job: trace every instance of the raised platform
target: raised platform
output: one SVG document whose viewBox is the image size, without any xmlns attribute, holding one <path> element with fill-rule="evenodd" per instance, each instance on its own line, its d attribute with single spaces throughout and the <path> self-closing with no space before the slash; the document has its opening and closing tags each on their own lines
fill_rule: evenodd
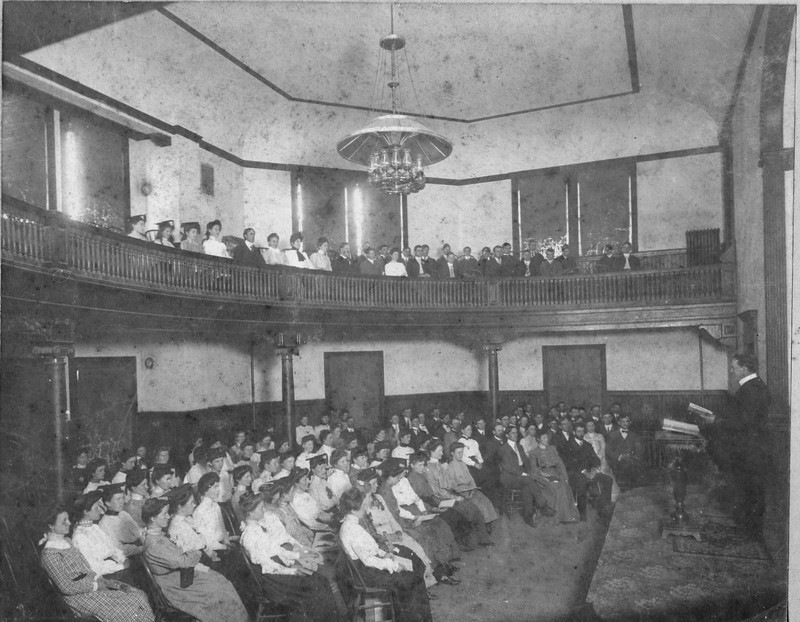
<svg viewBox="0 0 800 622">
<path fill-rule="evenodd" d="M 620 495 L 586 600 L 600 621 L 638 620 L 725 621 L 743 620 L 786 599 L 786 570 L 776 567 L 763 543 L 747 539 L 726 514 L 712 502 L 706 489 L 690 485 L 686 501 L 686 509 L 701 528 L 701 542 L 682 536 L 661 537 L 660 523 L 667 519 L 674 506 L 671 489 L 666 484 L 635 489 Z"/>
</svg>

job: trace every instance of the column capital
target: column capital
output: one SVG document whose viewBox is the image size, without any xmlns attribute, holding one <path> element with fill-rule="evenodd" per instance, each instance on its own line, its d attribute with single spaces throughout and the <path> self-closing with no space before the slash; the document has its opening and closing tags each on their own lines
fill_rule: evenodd
<svg viewBox="0 0 800 622">
<path fill-rule="evenodd" d="M 490 354 L 498 354 L 496 353 L 502 350 L 502 345 L 500 344 L 484 344 L 483 349 Z"/>
</svg>

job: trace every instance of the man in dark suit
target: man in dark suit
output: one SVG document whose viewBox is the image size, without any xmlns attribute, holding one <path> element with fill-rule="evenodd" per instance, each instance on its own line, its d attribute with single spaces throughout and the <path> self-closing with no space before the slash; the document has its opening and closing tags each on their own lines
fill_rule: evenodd
<svg viewBox="0 0 800 622">
<path fill-rule="evenodd" d="M 411 428 L 412 418 L 412 408 L 405 408 L 403 411 L 399 421 L 400 427 L 403 427 L 409 429 Z"/>
<path fill-rule="evenodd" d="M 584 441 L 585 426 L 581 421 L 575 425 L 573 438 L 567 443 L 561 455 L 567 470 L 570 486 L 576 497 L 580 520 L 585 521 L 586 515 L 587 489 L 592 482 L 596 482 L 599 488 L 599 495 L 595 504 L 601 518 L 608 519 L 611 513 L 611 497 L 612 479 L 599 471 L 601 462 L 590 443 Z"/>
<path fill-rule="evenodd" d="M 344 242 L 339 245 L 339 253 L 336 258 L 332 261 L 332 269 L 333 273 L 345 276 L 359 275 L 360 271 L 356 260 L 352 259 L 349 243 Z"/>
<path fill-rule="evenodd" d="M 516 427 L 511 426 L 505 430 L 507 441 L 500 450 L 500 479 L 504 488 L 519 488 L 521 492 L 523 508 L 523 519 L 530 527 L 536 527 L 535 507 L 544 505 L 540 484 L 532 477 L 530 461 L 523 448 L 518 442 L 518 432 Z M 548 508 L 544 508 L 541 513 L 548 515 L 554 515 L 554 512 Z"/>
<path fill-rule="evenodd" d="M 560 430 L 552 438 L 551 444 L 557 449 L 560 456 L 564 459 L 565 446 L 572 440 L 572 422 L 567 416 L 558 423 Z"/>
<path fill-rule="evenodd" d="M 575 258 L 570 256 L 570 248 L 568 244 L 563 244 L 561 250 L 562 254 L 557 259 L 562 266 L 564 275 L 576 274 L 578 270 L 577 264 Z"/>
<path fill-rule="evenodd" d="M 503 276 L 503 263 L 502 246 L 498 245 L 494 247 L 492 256 L 485 261 L 483 268 L 483 275 L 487 277 L 496 277 Z"/>
<path fill-rule="evenodd" d="M 737 389 L 726 411 L 712 426 L 713 435 L 710 440 L 709 452 L 721 469 L 731 474 L 738 498 L 734 514 L 735 519 L 755 537 L 761 536 L 765 506 L 765 488 L 769 480 L 772 469 L 770 436 L 766 426 L 770 403 L 770 395 L 765 383 L 757 376 L 757 361 L 752 355 L 738 354 L 733 357 L 729 369 L 730 376 Z"/>
<path fill-rule="evenodd" d="M 602 423 L 597 429 L 604 437 L 607 442 L 609 434 L 613 431 L 617 429 L 617 425 L 614 419 L 613 414 L 609 413 L 604 413 L 601 418 Z"/>
<path fill-rule="evenodd" d="M 233 254 L 233 259 L 245 265 L 257 268 L 262 268 L 266 267 L 266 263 L 259 249 L 254 246 L 255 230 L 251 228 L 246 228 L 243 232 L 244 243 L 235 248 Z"/>
<path fill-rule="evenodd" d="M 446 266 L 447 259 L 447 255 L 451 253 L 451 247 L 448 243 L 444 243 L 439 256 L 436 260 L 437 266 L 436 270 L 436 274 L 440 279 L 442 271 Z"/>
<path fill-rule="evenodd" d="M 413 255 L 406 264 L 406 267 L 409 278 L 418 278 L 423 273 L 422 262 L 422 246 L 417 244 L 414 248 L 414 253 Z"/>
<path fill-rule="evenodd" d="M 422 272 L 420 276 L 425 275 L 434 279 L 437 275 L 437 264 L 435 260 L 429 256 L 429 251 L 430 249 L 428 245 L 422 245 L 421 250 L 421 262 Z"/>
<path fill-rule="evenodd" d="M 502 507 L 502 490 L 500 477 L 501 473 L 501 450 L 505 443 L 505 433 L 502 424 L 496 424 L 493 430 L 493 434 L 486 442 L 484 456 L 484 467 L 480 470 L 481 481 L 479 485 L 484 493 L 492 502 L 498 510 Z"/>
<path fill-rule="evenodd" d="M 630 416 L 626 414 L 622 414 L 619 419 L 619 428 L 610 432 L 606 440 L 606 454 L 608 461 L 621 489 L 627 489 L 633 487 L 640 481 L 644 464 L 644 446 L 640 437 L 629 429 L 631 421 Z"/>
<path fill-rule="evenodd" d="M 595 273 L 605 273 L 612 272 L 615 266 L 614 249 L 613 245 L 607 244 L 604 249 L 604 254 L 595 264 Z"/>
<path fill-rule="evenodd" d="M 455 256 L 451 251 L 444 258 L 444 264 L 439 264 L 439 269 L 438 278 L 442 280 L 449 280 L 458 278 L 458 275 L 455 260 Z"/>
<path fill-rule="evenodd" d="M 627 271 L 640 269 L 641 265 L 639 258 L 632 254 L 632 245 L 628 242 L 624 242 L 621 249 L 621 254 L 615 257 L 612 267 L 612 271 Z"/>
<path fill-rule="evenodd" d="M 530 277 L 537 276 L 537 268 L 532 259 L 531 252 L 525 249 L 522 253 L 521 261 L 517 264 L 514 276 L 523 277 Z"/>
<path fill-rule="evenodd" d="M 366 276 L 379 276 L 383 275 L 384 266 L 382 261 L 378 259 L 374 248 L 368 247 L 365 250 L 366 259 L 360 264 L 360 274 Z"/>
<path fill-rule="evenodd" d="M 463 250 L 463 255 L 458 258 L 456 265 L 459 278 L 472 278 L 482 275 L 482 271 L 477 259 L 471 255 L 471 247 L 465 247 Z"/>
</svg>

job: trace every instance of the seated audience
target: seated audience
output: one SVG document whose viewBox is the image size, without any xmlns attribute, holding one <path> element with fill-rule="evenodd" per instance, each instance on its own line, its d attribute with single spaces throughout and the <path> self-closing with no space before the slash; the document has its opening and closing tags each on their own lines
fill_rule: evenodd
<svg viewBox="0 0 800 622">
<path fill-rule="evenodd" d="M 172 606 L 194 617 L 200 622 L 249 622 L 249 615 L 232 584 L 220 574 L 210 569 L 198 565 L 202 553 L 198 550 L 185 551 L 169 539 L 165 532 L 170 523 L 168 499 L 148 499 L 141 514 L 147 525 L 143 557 L 164 596 Z"/>
<path fill-rule="evenodd" d="M 308 416 L 304 415 L 300 417 L 300 424 L 295 429 L 295 437 L 297 445 L 302 447 L 305 439 L 308 435 L 314 436 L 314 427 L 309 425 Z"/>
<path fill-rule="evenodd" d="M 222 226 L 220 220 L 214 220 L 207 223 L 206 228 L 205 239 L 203 243 L 203 250 L 204 254 L 224 258 L 229 258 L 226 244 L 221 239 L 221 230 Z"/>
<path fill-rule="evenodd" d="M 219 478 L 219 495 L 217 501 L 223 503 L 230 501 L 233 490 L 233 483 L 229 472 L 225 467 L 227 456 L 226 451 L 220 447 L 215 447 L 208 452 L 206 465 L 209 473 L 215 473 Z"/>
<path fill-rule="evenodd" d="M 111 540 L 116 547 L 121 550 L 127 558 L 143 553 L 142 540 L 143 530 L 129 514 L 124 510 L 125 502 L 125 484 L 113 484 L 103 488 L 103 502 L 105 506 L 105 512 L 99 522 L 99 526 Z"/>
<path fill-rule="evenodd" d="M 364 250 L 365 259 L 360 264 L 360 272 L 362 276 L 381 276 L 384 272 L 384 267 L 383 262 L 378 259 L 374 248 L 370 247 L 366 247 Z"/>
<path fill-rule="evenodd" d="M 342 510 L 345 514 L 340 533 L 341 544 L 351 563 L 355 565 L 367 585 L 389 589 L 397 602 L 396 614 L 398 622 L 431 622 L 432 618 L 423 576 L 411 572 L 413 565 L 409 560 L 386 552 L 380 548 L 375 540 L 359 523 L 367 511 L 364 494 L 356 487 L 345 493 L 342 498 Z"/>
<path fill-rule="evenodd" d="M 562 264 L 562 271 L 564 275 L 578 274 L 578 268 L 574 257 L 570 256 L 571 250 L 569 244 L 563 244 L 561 250 L 562 254 L 556 259 Z"/>
<path fill-rule="evenodd" d="M 194 463 L 185 476 L 184 475 L 183 483 L 187 483 L 195 486 L 203 475 L 209 472 L 208 459 L 210 449 L 205 447 L 204 445 L 199 445 L 193 450 L 192 455 Z"/>
<path fill-rule="evenodd" d="M 206 539 L 195 528 L 193 513 L 197 506 L 192 488 L 189 484 L 183 484 L 168 492 L 163 498 L 169 502 L 169 513 L 171 518 L 167 532 L 170 540 L 185 552 L 200 551 L 204 553 L 211 562 L 219 562 L 219 557 L 212 547 L 208 546 Z M 203 571 L 208 566 L 198 563 L 195 569 Z"/>
<path fill-rule="evenodd" d="M 313 531 L 328 531 L 333 520 L 331 513 L 324 511 L 314 498 L 309 491 L 313 474 L 310 470 L 304 477 L 297 477 L 296 489 L 290 503 L 301 522 Z M 300 469 L 299 472 L 305 473 L 307 469 Z"/>
<path fill-rule="evenodd" d="M 291 474 L 295 466 L 296 461 L 294 452 L 290 451 L 283 454 L 279 455 L 279 463 L 280 469 L 275 475 L 274 479 L 279 479 L 287 477 Z"/>
<path fill-rule="evenodd" d="M 619 494 L 619 488 L 612 470 L 608 464 L 606 448 L 606 441 L 604 436 L 596 431 L 596 425 L 594 420 L 590 418 L 589 420 L 585 422 L 586 428 L 584 439 L 591 444 L 596 454 L 601 462 L 600 471 L 612 479 L 611 502 L 615 502 Z"/>
<path fill-rule="evenodd" d="M 136 469 L 127 475 L 125 488 L 128 495 L 127 499 L 124 505 L 124 509 L 131 517 L 137 525 L 142 529 L 145 525 L 141 518 L 141 510 L 145 501 L 149 496 L 149 489 L 147 472 L 140 469 Z"/>
<path fill-rule="evenodd" d="M 153 240 L 154 243 L 171 248 L 175 248 L 171 238 L 174 230 L 174 221 L 170 220 L 167 220 L 157 223 L 158 229 Z"/>
<path fill-rule="evenodd" d="M 314 450 L 316 438 L 313 432 L 302 436 L 300 443 L 303 451 L 298 455 L 295 461 L 295 467 L 302 468 L 310 469 L 309 460 L 317 454 Z"/>
<path fill-rule="evenodd" d="M 241 540 L 243 546 L 252 563 L 261 568 L 261 579 L 270 599 L 279 602 L 299 605 L 305 618 L 317 622 L 346 620 L 347 611 L 338 588 L 333 580 L 321 573 L 318 556 L 299 546 L 285 531 L 277 517 L 269 518 L 266 504 L 261 495 L 247 494 L 241 498 L 242 511 L 246 518 Z M 267 487 L 273 489 L 281 487 L 273 482 Z M 273 496 L 268 490 L 267 496 Z"/>
<path fill-rule="evenodd" d="M 122 582 L 101 575 L 94 571 L 80 551 L 68 537 L 70 526 L 69 514 L 64 508 L 59 507 L 46 518 L 47 531 L 44 538 L 41 559 L 42 565 L 57 589 L 61 592 L 67 605 L 79 615 L 96 618 L 102 622 L 154 622 L 155 617 L 145 593 Z"/>
<path fill-rule="evenodd" d="M 332 510 L 337 504 L 333 493 L 328 485 L 328 462 L 326 454 L 320 454 L 310 459 L 309 463 L 313 474 L 310 482 L 309 493 L 316 502 L 321 510 L 326 512 Z"/>
<path fill-rule="evenodd" d="M 167 492 L 178 484 L 175 472 L 175 468 L 171 465 L 156 465 L 153 469 L 152 477 L 153 481 L 153 488 L 150 496 L 153 498 L 158 498 L 162 496 Z"/>
<path fill-rule="evenodd" d="M 349 243 L 345 242 L 339 244 L 339 253 L 332 261 L 332 269 L 333 273 L 342 276 L 354 276 L 360 274 L 359 267 L 357 261 L 352 257 Z"/>
<path fill-rule="evenodd" d="M 105 511 L 102 501 L 103 491 L 95 490 L 77 498 L 74 505 L 74 514 L 77 521 L 74 527 L 72 540 L 73 544 L 81 553 L 95 574 L 121 580 L 132 585 L 131 576 L 128 570 L 130 564 L 122 550 L 118 548 L 115 542 L 97 525 Z"/>
<path fill-rule="evenodd" d="M 95 458 L 86 466 L 87 476 L 87 483 L 83 490 L 83 494 L 86 494 L 110 483 L 106 478 L 107 464 L 103 459 Z"/>
<path fill-rule="evenodd" d="M 616 261 L 614 257 L 614 247 L 610 244 L 606 244 L 603 255 L 595 264 L 595 273 L 605 273 L 614 272 L 616 265 Z"/>
<path fill-rule="evenodd" d="M 545 252 L 545 260 L 538 266 L 539 276 L 547 278 L 551 278 L 561 276 L 563 272 L 563 267 L 562 263 L 555 260 L 554 249 L 552 248 L 547 248 Z"/>
<path fill-rule="evenodd" d="M 499 518 L 499 514 L 492 503 L 478 487 L 473 477 L 463 459 L 463 444 L 456 442 L 450 446 L 451 460 L 447 467 L 449 480 L 452 490 L 463 498 L 468 499 L 480 509 L 485 523 L 490 524 Z"/>
<path fill-rule="evenodd" d="M 146 215 L 137 215 L 129 218 L 128 222 L 131 227 L 131 231 L 127 235 L 128 237 L 142 241 L 148 241 L 146 233 Z"/>
<path fill-rule="evenodd" d="M 352 486 L 349 476 L 350 468 L 350 460 L 347 450 L 343 449 L 336 449 L 331 455 L 331 462 L 332 470 L 328 473 L 327 485 L 333 495 L 334 500 L 337 505 L 342 494 Z"/>
<path fill-rule="evenodd" d="M 120 455 L 119 462 L 119 467 L 111 482 L 113 484 L 125 483 L 127 475 L 136 468 L 136 453 L 130 450 L 123 450 Z"/>
<path fill-rule="evenodd" d="M 267 483 L 275 478 L 280 470 L 280 457 L 277 451 L 271 449 L 266 451 L 261 454 L 260 472 L 258 478 L 254 480 L 251 485 L 251 489 L 254 493 L 258 493 L 261 486 Z"/>
<path fill-rule="evenodd" d="M 242 464 L 234 468 L 233 472 L 234 490 L 232 494 L 231 503 L 234 514 L 238 522 L 242 522 L 244 518 L 240 511 L 239 501 L 245 492 L 249 491 L 253 481 L 252 472 L 251 467 L 247 464 Z"/>
<path fill-rule="evenodd" d="M 203 475 L 198 483 L 197 492 L 198 504 L 193 513 L 194 527 L 205 540 L 207 549 L 216 551 L 218 555 L 222 555 L 228 551 L 231 544 L 231 537 L 225 527 L 221 509 L 218 502 L 220 492 L 219 477 L 216 473 L 208 473 Z"/>
<path fill-rule="evenodd" d="M 644 446 L 639 435 L 630 430 L 631 419 L 629 415 L 621 414 L 618 421 L 619 428 L 609 433 L 606 444 L 606 454 L 608 458 L 608 462 L 621 488 L 626 489 L 637 485 L 641 478 L 643 472 L 644 458 Z"/>
<path fill-rule="evenodd" d="M 574 435 L 560 453 L 567 470 L 570 487 L 576 496 L 579 515 L 582 522 L 586 520 L 587 487 L 595 482 L 598 488 L 598 496 L 595 503 L 599 516 L 605 519 L 610 518 L 611 512 L 611 478 L 600 472 L 600 460 L 596 455 L 591 445 L 584 440 L 585 426 L 582 422 L 577 422 L 574 428 Z"/>
<path fill-rule="evenodd" d="M 412 434 L 411 429 L 401 429 L 398 438 L 398 445 L 392 450 L 391 454 L 392 458 L 396 458 L 407 462 L 409 457 L 416 451 L 415 447 L 411 444 Z"/>
<path fill-rule="evenodd" d="M 533 448 L 529 455 L 531 474 L 536 481 L 540 483 L 540 491 L 544 508 L 543 513 L 554 513 L 558 521 L 563 523 L 576 522 L 579 518 L 577 507 L 573 499 L 573 493 L 569 486 L 569 478 L 564 464 L 556 449 L 549 443 L 549 431 L 542 430 L 537 433 L 537 446 Z"/>
<path fill-rule="evenodd" d="M 90 462 L 89 453 L 87 448 L 82 448 L 77 452 L 76 459 L 76 464 L 72 466 L 71 477 L 73 486 L 78 490 L 83 491 L 88 483 L 89 477 L 87 466 Z"/>
<path fill-rule="evenodd" d="M 324 237 L 320 237 L 317 242 L 317 251 L 312 254 L 309 259 L 310 263 L 312 269 L 330 272 L 332 271 L 332 265 L 328 254 L 329 250 L 329 241 Z"/>
<path fill-rule="evenodd" d="M 466 247 L 462 250 L 463 254 L 457 259 L 457 272 L 460 278 L 474 278 L 482 276 L 482 271 L 477 259 L 471 255 L 471 247 Z"/>
<path fill-rule="evenodd" d="M 506 444 L 500 451 L 500 479 L 504 488 L 508 489 L 515 488 L 520 489 L 522 498 L 523 510 L 523 520 L 532 527 L 536 526 L 535 508 L 545 506 L 542 491 L 544 485 L 532 475 L 530 461 L 518 441 L 518 430 L 514 427 L 508 427 L 505 432 L 506 438 Z M 545 507 L 542 511 L 543 515 L 553 512 Z"/>
<path fill-rule="evenodd" d="M 632 245 L 628 242 L 623 242 L 620 255 L 614 258 L 614 262 L 611 268 L 615 271 L 627 271 L 640 269 L 641 265 L 640 259 L 632 254 Z"/>
</svg>

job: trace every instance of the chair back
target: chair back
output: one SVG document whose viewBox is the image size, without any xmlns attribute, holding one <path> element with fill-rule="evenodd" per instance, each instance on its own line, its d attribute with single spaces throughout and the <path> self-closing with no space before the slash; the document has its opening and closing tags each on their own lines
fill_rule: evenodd
<svg viewBox="0 0 800 622">
<path fill-rule="evenodd" d="M 222 514 L 225 527 L 229 534 L 233 536 L 241 536 L 241 530 L 235 515 L 231 502 L 227 501 L 228 502 L 220 502 L 219 504 Z"/>
<path fill-rule="evenodd" d="M 268 595 L 266 587 L 262 579 L 261 573 L 257 567 L 252 561 L 244 546 L 239 543 L 235 546 L 235 550 L 239 553 L 248 571 L 250 580 L 252 587 L 254 600 L 257 604 L 256 622 L 260 622 L 266 620 L 288 620 L 292 618 L 294 608 L 304 611 L 300 604 L 287 601 L 277 602 Z"/>
<path fill-rule="evenodd" d="M 187 613 L 181 611 L 171 604 L 169 600 L 165 597 L 150 568 L 144 556 L 135 556 L 140 557 L 141 565 L 143 568 L 147 583 L 147 592 L 150 599 L 153 610 L 155 612 L 157 622 L 168 620 L 175 622 L 179 620 L 190 621 L 194 622 L 197 619 Z"/>
</svg>

